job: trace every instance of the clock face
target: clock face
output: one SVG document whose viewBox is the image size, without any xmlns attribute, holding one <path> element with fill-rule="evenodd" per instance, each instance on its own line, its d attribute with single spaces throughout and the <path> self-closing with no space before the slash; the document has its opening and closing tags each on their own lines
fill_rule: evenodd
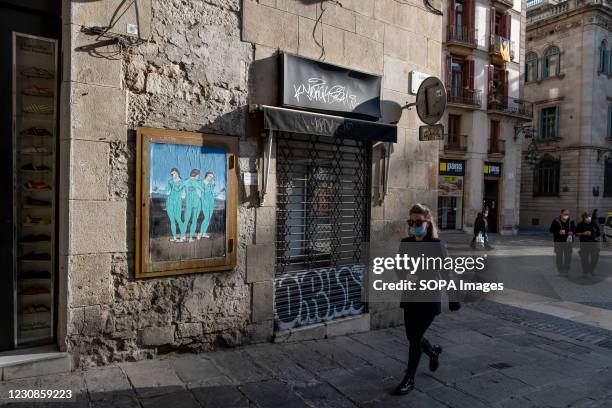
<svg viewBox="0 0 612 408">
<path fill-rule="evenodd" d="M 442 82 L 437 77 L 429 77 L 423 82 L 419 88 L 416 99 L 416 105 L 417 113 L 422 122 L 432 125 L 439 121 L 443 114 L 446 108 L 446 91 Z"/>
</svg>

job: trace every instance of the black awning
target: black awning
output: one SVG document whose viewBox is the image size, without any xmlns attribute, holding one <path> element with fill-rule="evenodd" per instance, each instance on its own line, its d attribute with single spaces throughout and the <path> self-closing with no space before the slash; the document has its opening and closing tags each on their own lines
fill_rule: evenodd
<svg viewBox="0 0 612 408">
<path fill-rule="evenodd" d="M 316 113 L 307 112 L 290 109 L 267 106 L 261 106 L 264 113 L 264 128 L 278 131 L 319 135 L 371 141 L 397 142 L 397 127 L 392 125 L 385 124 Z"/>
</svg>

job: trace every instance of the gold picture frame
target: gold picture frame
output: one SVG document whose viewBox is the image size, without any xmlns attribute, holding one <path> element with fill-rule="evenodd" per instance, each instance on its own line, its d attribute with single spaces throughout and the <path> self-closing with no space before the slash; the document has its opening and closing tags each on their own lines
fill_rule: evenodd
<svg viewBox="0 0 612 408">
<path fill-rule="evenodd" d="M 238 141 L 236 137 L 201 133 L 139 127 L 136 133 L 136 259 L 136 278 L 167 276 L 196 273 L 226 271 L 234 269 L 236 265 L 237 233 L 237 164 L 236 153 Z"/>
</svg>

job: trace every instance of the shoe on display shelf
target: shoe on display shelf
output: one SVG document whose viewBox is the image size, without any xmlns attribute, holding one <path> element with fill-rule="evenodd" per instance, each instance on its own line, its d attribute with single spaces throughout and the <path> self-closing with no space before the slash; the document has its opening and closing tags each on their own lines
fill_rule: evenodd
<svg viewBox="0 0 612 408">
<path fill-rule="evenodd" d="M 41 146 L 29 146 L 21 149 L 21 153 L 26 154 L 46 154 L 50 153 L 50 151 L 47 147 Z"/>
<path fill-rule="evenodd" d="M 31 271 L 23 272 L 17 277 L 22 280 L 35 279 L 50 279 L 51 275 L 48 271 L 44 270 L 41 270 L 37 271 Z"/>
<path fill-rule="evenodd" d="M 45 115 L 54 113 L 53 112 L 53 107 L 49 105 L 43 104 L 31 103 L 33 104 L 28 104 L 23 107 L 23 111 L 24 113 L 45 114 Z"/>
<path fill-rule="evenodd" d="M 52 89 L 47 87 L 41 87 L 36 85 L 32 85 L 22 89 L 22 94 L 30 96 L 53 97 L 54 93 Z"/>
<path fill-rule="evenodd" d="M 41 136 L 48 137 L 52 136 L 52 133 L 48 130 L 44 128 L 30 127 L 30 128 L 23 130 L 21 133 L 22 136 Z"/>
<path fill-rule="evenodd" d="M 31 252 L 29 253 L 21 256 L 19 259 L 23 261 L 47 261 L 51 260 L 51 255 L 48 253 Z"/>
<path fill-rule="evenodd" d="M 27 215 L 25 218 L 25 224 L 34 225 L 47 225 L 51 224 L 51 220 L 46 218 L 40 217 L 35 217 Z"/>
<path fill-rule="evenodd" d="M 50 207 L 52 202 L 48 201 L 35 199 L 31 197 L 27 196 L 29 197 L 26 197 L 26 205 L 38 207 Z"/>
<path fill-rule="evenodd" d="M 24 184 L 24 188 L 28 190 L 51 190 L 51 188 L 47 183 L 41 182 L 29 181 Z"/>
<path fill-rule="evenodd" d="M 43 172 L 50 172 L 51 168 L 45 165 L 35 165 L 31 163 L 30 163 L 23 165 L 21 168 L 22 171 Z"/>
<path fill-rule="evenodd" d="M 47 242 L 51 241 L 51 237 L 49 235 L 43 234 L 30 234 L 23 237 L 19 240 L 19 243 L 30 243 Z"/>
<path fill-rule="evenodd" d="M 48 70 L 36 67 L 29 67 L 22 70 L 21 73 L 22 76 L 30 78 L 53 79 L 54 75 L 50 72 Z"/>
</svg>

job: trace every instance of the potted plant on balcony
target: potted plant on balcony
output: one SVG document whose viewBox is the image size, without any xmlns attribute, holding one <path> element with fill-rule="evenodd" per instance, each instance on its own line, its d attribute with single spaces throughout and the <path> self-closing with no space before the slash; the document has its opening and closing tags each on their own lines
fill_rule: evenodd
<svg viewBox="0 0 612 408">
<path fill-rule="evenodd" d="M 492 93 L 489 101 L 490 109 L 493 109 L 498 110 L 503 106 L 502 103 L 502 95 L 498 87 L 494 85 L 492 89 Z"/>
</svg>

